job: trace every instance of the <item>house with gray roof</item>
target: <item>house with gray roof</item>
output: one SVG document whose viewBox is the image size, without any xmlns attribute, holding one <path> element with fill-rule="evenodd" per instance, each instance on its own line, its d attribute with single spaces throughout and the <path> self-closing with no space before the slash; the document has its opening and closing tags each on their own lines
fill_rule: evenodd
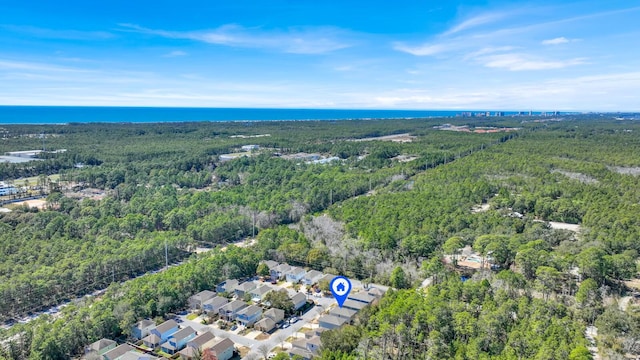
<svg viewBox="0 0 640 360">
<path fill-rule="evenodd" d="M 239 281 L 235 279 L 229 279 L 217 285 L 216 290 L 219 294 L 225 292 L 230 294 L 234 293 L 236 286 L 240 285 L 239 284 Z"/>
<path fill-rule="evenodd" d="M 127 344 L 122 344 L 107 352 L 103 354 L 103 356 L 104 360 L 114 360 L 118 359 L 126 353 L 134 349 L 133 347 Z"/>
<path fill-rule="evenodd" d="M 306 273 L 302 279 L 302 283 L 308 286 L 312 285 L 318 282 L 323 276 L 323 274 L 319 271 L 315 270 L 311 270 L 307 272 Z"/>
<path fill-rule="evenodd" d="M 225 338 L 220 341 L 210 348 L 211 350 L 218 360 L 228 360 L 232 357 L 235 350 L 235 343 L 231 340 L 229 338 Z"/>
<path fill-rule="evenodd" d="M 292 296 L 291 297 L 291 302 L 292 300 L 294 306 L 294 310 L 298 310 L 304 306 L 306 304 L 307 298 L 305 294 L 301 292 L 299 292 Z"/>
<path fill-rule="evenodd" d="M 226 297 L 217 296 L 211 299 L 210 299 L 203 303 L 202 308 L 202 310 L 208 314 L 213 314 L 218 313 L 219 309 L 230 301 Z"/>
<path fill-rule="evenodd" d="M 201 310 L 204 303 L 205 302 L 213 298 L 217 295 L 215 292 L 208 290 L 204 290 L 192 296 L 188 299 L 189 307 L 190 309 L 195 310 Z"/>
<path fill-rule="evenodd" d="M 94 353 L 101 355 L 113 349 L 117 346 L 116 342 L 110 339 L 103 338 L 89 345 L 85 350 L 85 354 Z"/>
<path fill-rule="evenodd" d="M 263 317 L 262 319 L 258 321 L 254 324 L 254 328 L 259 331 L 266 332 L 266 333 L 270 332 L 274 329 L 276 328 L 276 322 L 272 319 L 268 317 Z"/>
<path fill-rule="evenodd" d="M 247 281 L 235 287 L 235 294 L 238 298 L 242 298 L 248 293 L 256 288 L 256 284 L 255 283 L 251 281 Z"/>
<path fill-rule="evenodd" d="M 285 274 L 286 280 L 289 282 L 293 283 L 297 283 L 301 281 L 304 277 L 306 273 L 306 272 L 303 268 L 297 267 L 291 267 Z"/>
<path fill-rule="evenodd" d="M 368 306 L 368 304 L 361 302 L 347 299 L 343 304 L 343 308 L 346 308 L 358 311 L 362 310 L 364 307 Z"/>
<path fill-rule="evenodd" d="M 137 323 L 132 327 L 132 337 L 139 340 L 149 335 L 152 329 L 156 327 L 156 325 L 155 321 L 147 319 L 143 319 Z"/>
<path fill-rule="evenodd" d="M 349 309 L 344 307 L 340 308 L 341 307 L 335 307 L 328 313 L 331 315 L 342 318 L 346 319 L 348 323 L 352 322 L 354 319 L 357 312 L 356 310 Z"/>
<path fill-rule="evenodd" d="M 262 308 L 258 306 L 254 305 L 250 305 L 237 312 L 236 319 L 240 324 L 246 327 L 252 326 L 254 324 L 259 320 L 262 314 Z"/>
<path fill-rule="evenodd" d="M 346 323 L 346 319 L 331 315 L 323 315 L 318 319 L 319 326 L 330 330 L 333 329 L 337 328 L 341 326 Z"/>
<path fill-rule="evenodd" d="M 196 336 L 196 332 L 189 325 L 171 335 L 167 341 L 161 345 L 162 350 L 167 353 L 172 355 L 184 348 L 188 342 Z"/>
<path fill-rule="evenodd" d="M 220 316 L 224 319 L 228 321 L 235 320 L 238 312 L 249 305 L 243 301 L 239 300 L 235 300 L 220 307 L 219 312 Z"/>
<path fill-rule="evenodd" d="M 139 352 L 133 350 L 128 352 L 121 356 L 118 360 L 159 360 L 159 358 L 151 355 Z"/>
<path fill-rule="evenodd" d="M 284 310 L 275 308 L 272 308 L 264 312 L 263 317 L 267 318 L 271 318 L 276 324 L 284 320 L 285 312 Z"/>
<path fill-rule="evenodd" d="M 347 299 L 356 301 L 364 303 L 368 305 L 372 303 L 377 298 L 374 296 L 369 294 L 369 293 L 362 291 L 358 291 L 360 292 L 350 293 L 347 298 Z"/>
<path fill-rule="evenodd" d="M 292 267 L 285 263 L 283 263 L 270 270 L 270 273 L 271 279 L 282 279 L 286 277 L 286 274 L 291 268 Z"/>
<path fill-rule="evenodd" d="M 252 301 L 253 301 L 257 303 L 263 301 L 265 296 L 270 292 L 273 291 L 273 288 L 267 285 L 263 285 L 261 286 L 256 288 L 250 291 L 250 293 L 252 297 Z"/>
<path fill-rule="evenodd" d="M 169 337 L 171 335 L 179 330 L 178 324 L 172 319 L 171 319 L 157 326 L 151 330 L 151 334 L 153 334 L 157 336 L 161 339 L 161 343 L 165 342 Z"/>
</svg>

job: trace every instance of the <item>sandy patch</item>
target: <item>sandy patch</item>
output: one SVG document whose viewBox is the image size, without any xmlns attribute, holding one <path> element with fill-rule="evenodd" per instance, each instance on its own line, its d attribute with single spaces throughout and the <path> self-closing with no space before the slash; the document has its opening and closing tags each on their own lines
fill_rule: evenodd
<svg viewBox="0 0 640 360">
<path fill-rule="evenodd" d="M 608 166 L 609 170 L 616 172 L 620 174 L 630 175 L 634 175 L 635 176 L 640 175 L 640 167 L 609 167 Z"/>
<path fill-rule="evenodd" d="M 46 204 L 47 204 L 45 200 L 26 200 L 28 201 L 23 201 L 14 203 L 13 205 L 19 206 L 23 206 L 25 205 L 31 208 L 36 208 L 41 209 L 45 208 Z"/>
<path fill-rule="evenodd" d="M 551 228 L 555 229 L 566 230 L 577 232 L 581 231 L 581 226 L 577 224 L 571 224 L 567 223 L 557 222 L 550 221 L 549 223 L 551 227 Z"/>
<path fill-rule="evenodd" d="M 550 171 L 552 172 L 550 173 L 559 173 L 568 177 L 572 179 L 577 180 L 585 184 L 595 184 L 600 182 L 596 179 L 592 177 L 585 174 L 573 172 L 566 171 L 558 169 L 554 169 Z"/>
<path fill-rule="evenodd" d="M 480 204 L 482 205 L 477 205 L 473 207 L 472 206 L 471 212 L 474 213 L 479 213 L 488 211 L 490 208 L 490 204 Z"/>
<path fill-rule="evenodd" d="M 376 137 L 373 137 L 357 139 L 351 139 L 350 141 L 360 142 L 367 141 L 387 141 L 398 142 L 402 143 L 411 142 L 417 138 L 416 136 L 413 136 L 407 133 L 403 134 L 399 134 Z"/>
</svg>

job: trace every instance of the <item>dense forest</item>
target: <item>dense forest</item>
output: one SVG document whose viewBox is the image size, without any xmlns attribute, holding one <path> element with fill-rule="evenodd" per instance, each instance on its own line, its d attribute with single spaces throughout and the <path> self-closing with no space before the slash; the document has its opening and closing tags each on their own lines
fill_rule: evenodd
<svg viewBox="0 0 640 360">
<path fill-rule="evenodd" d="M 395 287 L 378 305 L 362 313 L 355 325 L 324 333 L 322 358 L 468 359 L 592 359 L 584 334 L 586 326 L 597 326 L 600 357 L 613 358 L 640 353 L 640 308 L 632 296 L 632 279 L 637 278 L 640 228 L 640 126 L 634 122 L 578 115 L 544 122 L 523 118 L 152 124 L 78 124 L 47 126 L 4 125 L 0 152 L 45 148 L 67 152 L 42 153 L 37 161 L 0 165 L 0 180 L 14 182 L 29 176 L 59 174 L 59 180 L 47 187 L 47 207 L 40 210 L 6 204 L 12 211 L 0 214 L 0 321 L 18 318 L 108 286 L 104 296 L 78 299 L 54 317 L 48 315 L 1 331 L 0 359 L 67 359 L 80 352 L 83 346 L 102 337 L 127 337 L 131 324 L 144 317 L 160 317 L 184 307 L 189 296 L 224 279 L 254 275 L 259 260 L 274 259 Z M 494 264 L 493 269 L 471 271 L 454 267 L 459 251 L 467 245 Z M 518 128 L 508 132 L 443 131 L 433 127 L 445 123 L 480 128 Z M 214 248 L 255 236 L 253 246 L 196 254 L 196 248 Z M 221 161 L 221 154 L 237 153 L 247 143 L 261 148 L 231 161 Z M 339 159 L 328 163 L 312 163 L 294 155 L 300 152 Z M 98 189 L 106 195 L 100 200 L 73 196 L 85 189 Z M 549 221 L 581 226 L 578 232 L 550 226 Z M 143 275 L 165 267 L 165 248 L 170 263 L 182 263 L 159 273 Z M 403 142 L 376 138 L 398 134 Z M 418 287 L 427 278 L 431 285 L 420 290 L 403 290 Z"/>
</svg>

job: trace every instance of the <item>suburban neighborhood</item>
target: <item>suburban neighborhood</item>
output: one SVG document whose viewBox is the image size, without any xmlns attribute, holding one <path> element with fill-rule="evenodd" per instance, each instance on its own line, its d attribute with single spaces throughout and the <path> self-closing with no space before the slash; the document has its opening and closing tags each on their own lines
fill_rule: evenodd
<svg viewBox="0 0 640 360">
<path fill-rule="evenodd" d="M 129 338 L 121 344 L 111 339 L 101 339 L 86 346 L 84 360 L 132 360 L 175 359 L 187 360 L 209 358 L 221 360 L 240 359 L 270 358 L 281 352 L 297 359 L 311 359 L 318 355 L 321 344 L 320 333 L 354 322 L 357 312 L 367 306 L 375 303 L 388 291 L 386 286 L 369 284 L 365 287 L 360 281 L 352 280 L 353 288 L 340 308 L 328 289 L 328 283 L 336 276 L 270 260 L 261 262 L 262 272 L 269 274 L 246 279 L 228 279 L 217 285 L 215 289 L 206 289 L 190 296 L 184 310 L 177 314 L 167 314 L 164 321 L 159 323 L 150 319 L 142 319 L 132 327 Z"/>
</svg>

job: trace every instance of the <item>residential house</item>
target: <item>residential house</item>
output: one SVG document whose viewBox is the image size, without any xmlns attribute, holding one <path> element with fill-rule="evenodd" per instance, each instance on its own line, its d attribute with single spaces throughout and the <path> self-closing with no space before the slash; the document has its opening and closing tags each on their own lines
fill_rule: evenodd
<svg viewBox="0 0 640 360">
<path fill-rule="evenodd" d="M 311 336 L 313 337 L 294 340 L 292 343 L 292 347 L 301 349 L 306 350 L 310 352 L 314 355 L 316 355 L 319 353 L 321 342 L 320 336 Z"/>
<path fill-rule="evenodd" d="M 179 352 L 181 360 L 191 360 L 197 357 L 198 353 L 200 353 L 205 350 L 213 346 L 217 341 L 214 334 L 210 331 L 206 331 L 199 335 L 194 338 L 187 343 L 185 348 Z"/>
<path fill-rule="evenodd" d="M 130 345 L 126 344 L 122 344 L 107 352 L 103 354 L 103 356 L 104 360 L 114 360 L 118 359 L 124 355 L 126 353 L 135 349 Z"/>
<path fill-rule="evenodd" d="M 211 350 L 218 360 L 229 360 L 234 355 L 235 347 L 235 343 L 231 340 L 229 338 L 225 338 L 220 341 L 210 348 Z"/>
<path fill-rule="evenodd" d="M 258 303 L 264 300 L 264 298 L 269 292 L 273 291 L 273 288 L 267 285 L 264 285 L 252 290 L 250 293 L 252 297 L 252 301 Z"/>
<path fill-rule="evenodd" d="M 357 312 L 356 310 L 349 309 L 344 307 L 340 308 L 341 307 L 334 307 L 329 313 L 329 314 L 340 318 L 344 318 L 348 323 L 351 323 L 354 319 Z"/>
<path fill-rule="evenodd" d="M 294 306 L 294 310 L 298 310 L 304 306 L 306 304 L 307 298 L 305 294 L 301 292 L 297 293 L 291 297 L 291 301 L 292 301 Z"/>
<path fill-rule="evenodd" d="M 249 305 L 243 301 L 239 300 L 235 300 L 220 307 L 219 312 L 220 316 L 227 321 L 231 321 L 235 320 L 237 313 Z"/>
<path fill-rule="evenodd" d="M 234 279 L 229 279 L 217 285 L 216 290 L 219 294 L 225 292 L 230 294 L 234 293 L 235 289 L 235 287 L 239 285 L 239 281 Z"/>
<path fill-rule="evenodd" d="M 286 275 L 286 274 L 291 268 L 292 267 L 285 263 L 283 263 L 270 270 L 270 275 L 271 279 L 283 279 Z"/>
<path fill-rule="evenodd" d="M 178 331 L 178 324 L 173 320 L 168 320 L 151 330 L 150 334 L 155 335 L 160 339 L 160 343 L 163 343 L 168 340 L 169 336 L 173 334 Z"/>
<path fill-rule="evenodd" d="M 99 354 L 97 355 L 102 355 L 109 351 L 113 349 L 117 346 L 116 342 L 112 340 L 103 338 L 87 346 L 85 350 L 85 354 L 94 353 Z"/>
<path fill-rule="evenodd" d="M 308 286 L 310 286 L 318 282 L 323 276 L 323 274 L 319 271 L 315 270 L 311 270 L 307 272 L 306 273 L 302 279 L 302 283 Z"/>
<path fill-rule="evenodd" d="M 206 301 L 202 304 L 202 310 L 208 314 L 211 314 L 218 313 L 219 309 L 230 301 L 226 297 L 217 296 L 213 298 Z"/>
<path fill-rule="evenodd" d="M 262 308 L 258 306 L 254 305 L 250 305 L 237 312 L 236 319 L 240 324 L 246 327 L 252 326 L 254 324 L 259 320 L 262 314 Z"/>
<path fill-rule="evenodd" d="M 360 291 L 359 292 L 351 293 L 348 295 L 347 299 L 356 301 L 364 303 L 368 305 L 370 305 L 375 299 L 376 301 L 376 297 L 367 293 L 368 292 Z"/>
<path fill-rule="evenodd" d="M 380 288 L 376 287 L 370 287 L 367 291 L 368 294 L 374 296 L 378 299 L 382 298 L 384 295 L 386 291 Z"/>
<path fill-rule="evenodd" d="M 304 277 L 306 273 L 306 272 L 303 268 L 297 267 L 292 267 L 285 273 L 286 279 L 287 281 L 293 283 L 297 283 L 301 281 Z"/>
<path fill-rule="evenodd" d="M 316 282 L 320 283 L 324 281 L 328 282 L 329 284 L 336 276 L 337 275 L 329 274 L 325 274 Z"/>
<path fill-rule="evenodd" d="M 267 317 L 263 317 L 262 319 L 258 321 L 254 324 L 254 328 L 259 331 L 266 332 L 266 333 L 270 332 L 274 329 L 276 328 L 276 322 L 272 319 Z"/>
<path fill-rule="evenodd" d="M 270 270 L 280 265 L 278 262 L 271 260 L 265 260 L 267 261 L 262 261 L 269 269 Z"/>
<path fill-rule="evenodd" d="M 156 357 L 149 354 L 138 352 L 134 350 L 128 352 L 121 356 L 118 360 L 158 360 L 160 359 Z"/>
<path fill-rule="evenodd" d="M 299 359 L 306 360 L 310 360 L 314 358 L 314 356 L 310 351 L 296 347 L 292 347 L 288 352 L 289 356 L 293 358 L 296 357 Z"/>
<path fill-rule="evenodd" d="M 351 309 L 356 311 L 360 311 L 361 310 L 365 307 L 369 305 L 368 304 L 361 302 L 347 299 L 343 304 L 343 308 Z"/>
<path fill-rule="evenodd" d="M 187 327 L 178 331 L 171 335 L 167 341 L 161 345 L 163 351 L 170 354 L 174 354 L 184 348 L 188 342 L 196 336 L 196 332 L 189 325 Z"/>
<path fill-rule="evenodd" d="M 156 325 L 154 321 L 148 319 L 144 319 L 136 323 L 132 328 L 132 337 L 138 340 L 142 339 L 150 334 L 151 331 Z"/>
<path fill-rule="evenodd" d="M 204 303 L 205 302 L 215 297 L 216 293 L 212 291 L 208 290 L 204 290 L 192 296 L 188 299 L 189 307 L 192 310 L 201 310 Z"/>
<path fill-rule="evenodd" d="M 330 330 L 333 329 L 337 328 L 343 325 L 346 321 L 346 319 L 331 315 L 323 315 L 318 319 L 319 326 Z"/>
<path fill-rule="evenodd" d="M 273 320 L 276 324 L 279 323 L 284 320 L 285 311 L 280 309 L 272 308 L 268 310 L 263 314 L 264 319 L 265 318 L 269 318 Z"/>
<path fill-rule="evenodd" d="M 252 281 L 249 281 L 242 283 L 235 288 L 235 295 L 240 299 L 244 298 L 245 295 L 256 288 L 256 284 Z"/>
<path fill-rule="evenodd" d="M 162 340 L 160 337 L 155 334 L 152 333 L 141 340 L 146 347 L 154 349 L 161 344 Z"/>
</svg>

